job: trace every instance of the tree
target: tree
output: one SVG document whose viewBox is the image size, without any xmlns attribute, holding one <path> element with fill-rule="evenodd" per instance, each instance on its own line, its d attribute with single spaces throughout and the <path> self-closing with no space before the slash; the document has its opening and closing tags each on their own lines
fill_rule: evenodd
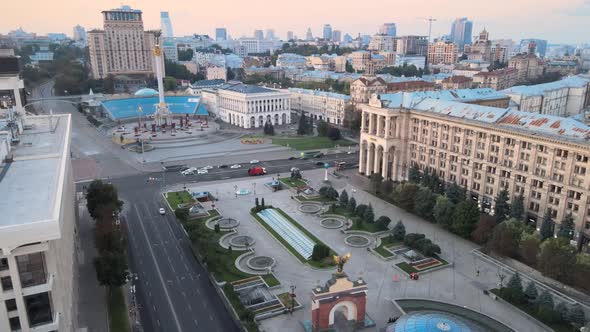
<svg viewBox="0 0 590 332">
<path fill-rule="evenodd" d="M 465 200 L 457 204 L 453 215 L 454 219 L 452 226 L 452 230 L 457 234 L 463 237 L 467 238 L 474 230 L 479 219 L 480 212 L 476 203 L 471 200 Z"/>
<path fill-rule="evenodd" d="M 177 208 L 175 211 L 175 215 L 181 222 L 185 222 L 188 221 L 189 215 L 190 215 L 189 210 L 188 208 Z"/>
<path fill-rule="evenodd" d="M 123 202 L 118 199 L 118 194 L 116 189 L 113 185 L 104 183 L 100 180 L 93 180 L 88 187 L 86 195 L 87 204 L 87 208 L 92 218 L 95 219 L 99 218 L 98 211 L 103 206 L 113 206 L 113 212 L 119 212 L 123 206 Z"/>
<path fill-rule="evenodd" d="M 541 241 L 543 241 L 554 236 L 554 226 L 553 222 L 549 213 L 547 211 L 544 216 L 542 222 L 540 230 L 540 235 Z"/>
<path fill-rule="evenodd" d="M 389 217 L 385 216 L 380 216 L 375 222 L 379 230 L 386 230 L 388 229 L 388 225 L 391 223 L 391 219 Z"/>
<path fill-rule="evenodd" d="M 351 197 L 348 202 L 347 206 L 346 207 L 347 211 L 352 214 L 353 213 L 355 212 L 356 208 L 356 201 L 354 197 Z"/>
<path fill-rule="evenodd" d="M 560 302 L 555 306 L 555 310 L 554 308 L 557 317 L 560 322 L 567 322 L 568 314 L 568 309 L 564 302 Z"/>
<path fill-rule="evenodd" d="M 318 136 L 320 136 L 324 137 L 328 135 L 329 125 L 323 120 L 319 120 L 316 124 L 317 128 Z"/>
<path fill-rule="evenodd" d="M 232 68 L 227 67 L 227 78 L 228 82 L 230 80 L 234 80 L 236 76 L 235 71 L 234 73 L 234 69 L 233 71 Z"/>
<path fill-rule="evenodd" d="M 527 286 L 524 292 L 525 297 L 531 302 L 535 301 L 537 299 L 538 295 L 538 291 L 534 282 L 532 281 L 530 281 Z"/>
<path fill-rule="evenodd" d="M 395 200 L 398 205 L 402 208 L 407 211 L 414 211 L 414 207 L 415 199 L 418 189 L 418 185 L 411 183 L 405 183 L 396 187 L 396 191 Z"/>
<path fill-rule="evenodd" d="M 312 260 L 316 261 L 320 261 L 329 256 L 330 254 L 330 248 L 325 245 L 320 243 L 314 245 L 312 253 Z"/>
<path fill-rule="evenodd" d="M 265 201 L 263 196 L 261 199 L 261 208 L 264 209 L 265 207 Z"/>
<path fill-rule="evenodd" d="M 347 61 L 345 67 L 346 72 L 350 73 L 354 73 L 354 69 L 352 65 L 349 61 Z"/>
<path fill-rule="evenodd" d="M 375 222 L 374 218 L 374 214 L 373 209 L 371 204 L 370 203 L 364 212 L 362 217 L 364 222 L 369 223 L 373 223 Z"/>
<path fill-rule="evenodd" d="M 509 217 L 510 213 L 510 207 L 508 203 L 509 197 L 508 190 L 505 188 L 498 192 L 495 201 L 495 214 L 497 223 L 501 223 Z"/>
<path fill-rule="evenodd" d="M 102 285 L 113 287 L 119 287 L 125 284 L 128 271 L 127 259 L 124 254 L 116 252 L 105 252 L 94 259 L 94 264 L 96 271 L 98 281 Z"/>
<path fill-rule="evenodd" d="M 585 317 L 584 311 L 580 304 L 576 302 L 570 309 L 567 314 L 567 320 L 575 326 L 578 327 L 584 326 L 586 318 Z"/>
<path fill-rule="evenodd" d="M 575 268 L 576 258 L 576 248 L 570 245 L 566 239 L 560 238 L 550 238 L 543 242 L 541 246 L 541 251 L 538 258 L 538 268 L 546 276 L 562 281 L 568 280 Z"/>
<path fill-rule="evenodd" d="M 400 241 L 404 240 L 406 232 L 405 227 L 405 226 L 402 221 L 403 220 L 399 220 L 396 224 L 392 230 L 392 235 L 394 239 Z"/>
<path fill-rule="evenodd" d="M 415 248 L 418 241 L 422 239 L 425 239 L 425 235 L 424 234 L 414 233 L 408 233 L 404 238 L 404 244 L 409 247 L 411 248 Z"/>
<path fill-rule="evenodd" d="M 559 230 L 558 231 L 557 236 L 560 237 L 564 238 L 568 240 L 571 240 L 573 236 L 574 227 L 575 227 L 574 223 L 574 219 L 572 214 L 570 211 L 564 218 L 559 226 Z"/>
<path fill-rule="evenodd" d="M 508 257 L 515 257 L 518 251 L 522 232 L 522 229 L 517 226 L 521 224 L 517 221 L 512 219 L 513 220 L 508 220 L 501 223 L 494 228 L 492 235 L 488 243 L 488 247 L 495 252 Z"/>
<path fill-rule="evenodd" d="M 435 221 L 445 229 L 450 229 L 453 223 L 454 209 L 454 205 L 445 195 L 441 195 L 436 198 L 436 202 L 433 210 L 433 214 Z"/>
<path fill-rule="evenodd" d="M 520 243 L 520 250 L 519 254 L 523 262 L 532 267 L 535 267 L 537 263 L 537 259 L 539 252 L 539 247 L 540 241 L 538 237 L 534 234 L 524 235 Z"/>
<path fill-rule="evenodd" d="M 382 180 L 383 179 L 380 173 L 374 173 L 370 175 L 370 186 L 374 194 L 378 194 L 379 193 L 378 190 L 379 190 L 381 186 Z"/>
<path fill-rule="evenodd" d="M 339 200 L 340 206 L 345 207 L 349 201 L 348 195 L 346 190 L 344 189 L 343 189 L 340 195 Z"/>
<path fill-rule="evenodd" d="M 415 197 L 414 208 L 414 212 L 427 220 L 433 220 L 433 209 L 436 203 L 436 197 L 429 188 L 424 187 L 420 187 Z"/>
<path fill-rule="evenodd" d="M 513 274 L 506 286 L 502 291 L 503 296 L 507 298 L 508 301 L 516 303 L 522 303 L 524 300 L 524 295 L 521 277 L 517 271 L 515 274 Z"/>
<path fill-rule="evenodd" d="M 335 127 L 330 127 L 328 128 L 327 137 L 333 141 L 336 141 L 341 139 L 342 137 L 341 133 L 339 129 Z"/>
<path fill-rule="evenodd" d="M 420 169 L 419 168 L 417 163 L 414 163 L 409 170 L 408 181 L 416 184 L 420 183 L 421 177 Z"/>
<path fill-rule="evenodd" d="M 255 206 L 257 211 L 258 211 L 259 205 L 259 200 L 257 196 L 255 199 Z"/>
<path fill-rule="evenodd" d="M 379 191 L 381 195 L 385 196 L 390 195 L 394 187 L 394 182 L 390 179 L 384 181 L 382 181 L 381 184 Z"/>
<path fill-rule="evenodd" d="M 466 199 L 466 195 L 465 190 L 458 185 L 454 182 L 449 186 L 447 188 L 446 194 L 451 203 L 456 204 L 457 204 Z"/>
<path fill-rule="evenodd" d="M 554 305 L 553 298 L 547 290 L 544 290 L 537 299 L 536 303 L 536 307 L 537 315 L 541 320 L 549 323 L 554 322 L 556 314 L 554 310 Z"/>
<path fill-rule="evenodd" d="M 164 79 L 164 88 L 166 91 L 170 91 L 175 90 L 177 85 L 177 81 L 176 78 L 170 76 L 166 76 Z"/>
<path fill-rule="evenodd" d="M 219 223 L 216 223 L 214 226 L 214 230 L 216 233 L 220 233 L 221 229 Z"/>
<path fill-rule="evenodd" d="M 193 57 L 193 50 L 192 48 L 188 48 L 185 50 L 178 50 L 178 60 L 181 61 L 191 61 Z"/>
<path fill-rule="evenodd" d="M 522 221 L 524 216 L 524 198 L 522 194 L 519 195 L 514 197 L 512 201 L 512 203 L 510 207 L 510 217 Z"/>
<path fill-rule="evenodd" d="M 360 204 L 356 207 L 355 211 L 355 215 L 362 218 L 364 217 L 364 214 L 368 206 L 364 204 Z"/>
<path fill-rule="evenodd" d="M 300 119 L 299 117 L 299 122 L 297 132 L 298 135 L 304 135 L 308 134 L 309 130 L 309 123 L 305 114 L 305 112 L 302 112 Z"/>
<path fill-rule="evenodd" d="M 471 233 L 471 239 L 478 244 L 485 244 L 489 240 L 493 230 L 496 225 L 495 218 L 487 214 L 481 214 L 480 219 L 475 230 Z"/>
</svg>

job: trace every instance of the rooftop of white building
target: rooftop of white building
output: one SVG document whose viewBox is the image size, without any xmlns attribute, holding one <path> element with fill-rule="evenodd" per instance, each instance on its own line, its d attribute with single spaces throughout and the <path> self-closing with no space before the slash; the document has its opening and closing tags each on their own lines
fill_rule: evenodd
<svg viewBox="0 0 590 332">
<path fill-rule="evenodd" d="M 577 76 L 570 76 L 560 80 L 552 82 L 534 85 L 524 86 L 525 85 L 518 86 L 514 86 L 508 89 L 502 90 L 503 93 L 510 94 L 518 94 L 530 96 L 540 96 L 544 94 L 548 91 L 561 89 L 566 88 L 578 88 L 586 86 L 590 83 L 590 79 L 579 75 Z"/>
<path fill-rule="evenodd" d="M 251 85 L 245 84 L 241 82 L 233 81 L 220 86 L 216 89 L 230 91 L 248 94 L 267 93 L 279 93 L 280 91 L 267 88 L 255 85 Z"/>
<path fill-rule="evenodd" d="M 400 105 L 411 101 L 415 103 L 423 99 L 431 98 L 432 99 L 450 101 L 467 102 L 479 100 L 493 100 L 497 99 L 508 98 L 508 96 L 490 88 L 479 88 L 477 89 L 462 89 L 444 90 L 422 91 L 404 93 L 380 94 L 379 97 L 385 107 L 396 107 Z"/>
<path fill-rule="evenodd" d="M 321 96 L 330 98 L 341 99 L 346 101 L 350 100 L 350 96 L 344 94 L 340 94 L 336 93 L 323 91 L 319 90 L 304 89 L 298 88 L 289 88 L 288 91 L 292 93 L 306 94 L 311 95 Z"/>
<path fill-rule="evenodd" d="M 69 114 L 51 115 L 25 117 L 25 129 L 19 137 L 20 142 L 13 147 L 9 154 L 12 158 L 12 162 L 2 162 L 0 170 L 0 191 L 2 198 L 0 202 L 0 210 L 2 214 L 0 221 L 0 245 L 2 249 L 14 247 L 28 243 L 59 238 L 60 234 L 59 224 L 60 220 L 61 199 L 65 180 L 69 149 L 71 119 Z M 0 128 L 0 132 L 9 130 L 8 127 Z"/>
</svg>

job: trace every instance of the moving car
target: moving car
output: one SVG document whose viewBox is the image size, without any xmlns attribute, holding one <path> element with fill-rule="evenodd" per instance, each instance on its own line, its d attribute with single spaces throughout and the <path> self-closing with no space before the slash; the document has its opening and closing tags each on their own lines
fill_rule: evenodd
<svg viewBox="0 0 590 332">
<path fill-rule="evenodd" d="M 228 165 L 222 164 L 224 165 L 220 165 L 217 167 L 221 169 L 224 168 L 228 168 Z"/>
<path fill-rule="evenodd" d="M 185 176 L 192 175 L 194 175 L 194 171 L 193 171 L 189 169 L 185 170 L 180 173 Z"/>
<path fill-rule="evenodd" d="M 199 169 L 198 171 L 197 169 L 197 174 L 207 174 L 208 172 L 208 170 L 206 169 Z"/>
<path fill-rule="evenodd" d="M 259 160 L 252 160 L 251 159 L 250 164 L 256 164 L 260 162 Z"/>
<path fill-rule="evenodd" d="M 239 164 L 233 164 L 235 165 L 231 165 L 230 168 L 233 169 L 237 169 L 243 167 Z"/>
<path fill-rule="evenodd" d="M 208 165 L 204 167 L 201 168 L 203 169 L 210 170 L 208 169 L 213 169 L 213 166 Z"/>
<path fill-rule="evenodd" d="M 293 160 L 298 159 L 296 157 L 292 156 L 293 157 L 289 157 L 288 160 Z"/>
<path fill-rule="evenodd" d="M 165 215 L 165 209 L 164 208 L 160 208 L 159 210 L 159 214 L 161 215 Z"/>
<path fill-rule="evenodd" d="M 291 172 L 299 171 L 299 168 L 295 167 L 293 167 L 290 169 L 290 173 Z"/>
<path fill-rule="evenodd" d="M 251 176 L 263 175 L 266 174 L 266 170 L 264 167 L 256 166 L 257 167 L 252 167 L 248 169 L 248 175 Z"/>
<path fill-rule="evenodd" d="M 324 153 L 320 153 L 322 152 L 316 154 L 312 157 L 316 158 L 320 158 L 324 156 Z"/>
<path fill-rule="evenodd" d="M 320 161 L 319 161 L 314 164 L 317 166 L 325 166 L 325 163 Z"/>
</svg>

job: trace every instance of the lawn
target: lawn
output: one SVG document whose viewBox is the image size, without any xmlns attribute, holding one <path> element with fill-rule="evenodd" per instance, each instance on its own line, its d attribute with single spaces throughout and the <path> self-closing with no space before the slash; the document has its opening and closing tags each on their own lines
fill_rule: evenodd
<svg viewBox="0 0 590 332">
<path fill-rule="evenodd" d="M 385 249 L 387 248 L 398 244 L 402 244 L 404 242 L 393 239 L 390 235 L 385 237 L 381 238 L 381 243 L 375 250 L 378 254 L 385 258 L 387 258 L 393 256 L 393 253 Z"/>
<path fill-rule="evenodd" d="M 297 188 L 295 187 L 307 186 L 307 183 L 302 179 L 281 178 L 280 178 L 280 182 L 290 187 Z"/>
<path fill-rule="evenodd" d="M 341 207 L 336 207 L 336 209 L 332 211 L 328 211 L 328 214 L 335 214 L 343 216 L 350 219 L 353 224 L 350 230 L 354 230 L 365 231 L 370 233 L 374 233 L 384 231 L 384 229 L 380 229 L 376 223 L 365 223 L 361 221 L 361 218 L 355 215 L 348 212 L 345 208 Z"/>
<path fill-rule="evenodd" d="M 241 302 L 237 293 L 233 290 L 233 286 L 228 282 L 223 288 L 224 293 L 232 306 L 235 310 L 238 315 L 242 320 L 241 321 L 246 330 L 250 332 L 259 331 L 256 323 L 253 319 L 253 314 L 250 319 L 247 319 L 247 313 L 248 311 Z"/>
<path fill-rule="evenodd" d="M 269 273 L 271 274 L 263 275 L 262 277 L 268 286 L 271 287 L 279 286 L 281 284 L 280 282 L 273 273 Z"/>
<path fill-rule="evenodd" d="M 414 268 L 414 267 L 409 264 L 405 262 L 402 262 L 395 265 L 397 266 L 404 271 L 409 274 L 414 273 L 419 273 L 427 271 L 433 268 L 437 268 L 443 266 L 448 265 L 449 263 L 443 259 L 439 257 L 432 257 L 434 258 L 441 262 L 441 264 L 430 267 L 432 268 L 427 268 L 419 270 Z"/>
<path fill-rule="evenodd" d="M 210 209 L 212 210 L 208 210 L 209 216 L 202 217 L 189 219 L 189 221 L 201 221 L 203 222 L 209 219 L 220 215 L 220 214 L 217 209 Z"/>
<path fill-rule="evenodd" d="M 111 332 L 128 332 L 129 330 L 128 310 L 124 299 L 123 289 L 119 287 L 112 287 L 108 293 L 108 304 L 109 326 Z"/>
<path fill-rule="evenodd" d="M 300 151 L 317 149 L 332 148 L 337 145 L 341 146 L 345 146 L 356 145 L 357 143 L 348 140 L 342 139 L 334 141 L 327 137 L 311 136 L 300 136 L 302 137 L 284 138 L 272 138 L 272 143 L 277 145 L 288 146 Z"/>
<path fill-rule="evenodd" d="M 534 307 L 528 303 L 523 304 L 521 303 L 514 303 L 507 300 L 501 296 L 499 289 L 494 288 L 490 290 L 490 292 L 503 299 L 531 316 L 541 322 L 553 329 L 556 332 L 569 332 L 573 331 L 572 326 L 566 323 L 549 323 L 542 320 L 537 316 L 537 312 Z"/>
<path fill-rule="evenodd" d="M 272 234 L 274 238 L 278 241 L 294 255 L 300 262 L 304 264 L 308 264 L 314 267 L 321 268 L 330 267 L 335 265 L 331 257 L 337 254 L 330 248 L 330 253 L 326 259 L 320 262 L 312 260 L 307 260 L 300 254 L 282 237 L 277 233 L 252 210 L 251 215 L 268 231 Z M 278 208 L 273 208 L 276 210 L 296 227 L 300 230 L 313 241 L 317 244 L 323 244 L 323 242 L 316 237 L 282 210 Z"/>
<path fill-rule="evenodd" d="M 195 201 L 192 197 L 188 192 L 184 191 L 178 191 L 176 192 L 168 192 L 166 196 L 166 198 L 172 209 L 174 210 L 179 207 L 177 206 L 180 204 L 191 203 Z"/>
<path fill-rule="evenodd" d="M 290 308 L 290 307 L 292 303 L 292 298 L 290 294 L 290 293 L 287 292 L 276 295 L 281 302 L 286 308 Z M 295 298 L 295 306 L 296 308 L 299 304 Z"/>
<path fill-rule="evenodd" d="M 326 197 L 319 196 L 311 198 L 307 198 L 303 196 L 300 195 L 295 197 L 302 202 L 321 202 L 325 203 L 336 202 L 336 201 Z"/>
</svg>

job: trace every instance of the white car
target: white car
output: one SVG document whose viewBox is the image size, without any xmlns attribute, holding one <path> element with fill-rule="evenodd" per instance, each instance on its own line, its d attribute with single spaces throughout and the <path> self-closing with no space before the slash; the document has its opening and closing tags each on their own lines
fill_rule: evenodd
<svg viewBox="0 0 590 332">
<path fill-rule="evenodd" d="M 256 164 L 260 162 L 259 160 L 252 160 L 251 159 L 250 164 Z"/>
<path fill-rule="evenodd" d="M 164 208 L 160 208 L 159 210 L 159 214 L 161 215 L 165 215 L 165 209 Z"/>
<path fill-rule="evenodd" d="M 199 169 L 198 171 L 197 169 L 197 174 L 206 174 L 208 173 L 208 169 Z"/>
<path fill-rule="evenodd" d="M 190 170 L 184 170 L 186 171 L 182 171 L 181 174 L 185 176 L 190 175 L 194 175 L 194 171 Z"/>
<path fill-rule="evenodd" d="M 299 171 L 299 168 L 295 167 L 293 167 L 289 170 L 292 172 Z"/>
<path fill-rule="evenodd" d="M 239 164 L 233 164 L 235 165 L 231 165 L 230 168 L 233 169 L 237 169 L 243 167 Z"/>
<path fill-rule="evenodd" d="M 214 167 L 209 165 L 202 168 L 203 169 L 208 169 L 206 170 L 212 169 L 214 169 L 212 168 Z"/>
</svg>

